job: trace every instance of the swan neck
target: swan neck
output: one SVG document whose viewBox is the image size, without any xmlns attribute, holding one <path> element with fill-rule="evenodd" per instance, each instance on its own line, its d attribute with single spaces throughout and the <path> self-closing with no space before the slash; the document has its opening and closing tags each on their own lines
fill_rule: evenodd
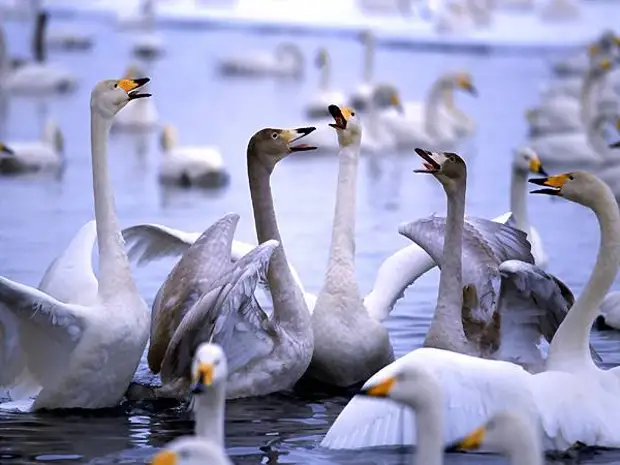
<svg viewBox="0 0 620 465">
<path fill-rule="evenodd" d="M 434 139 L 439 137 L 439 134 L 437 130 L 437 122 L 439 118 L 439 110 L 440 104 L 445 98 L 445 93 L 452 93 L 452 89 L 447 87 L 443 80 L 444 79 L 438 79 L 430 89 L 425 108 L 425 116 L 426 132 Z"/>
<path fill-rule="evenodd" d="M 325 282 L 326 286 L 338 282 L 342 282 L 344 277 L 351 284 L 356 282 L 354 261 L 355 249 L 355 225 L 357 177 L 360 145 L 344 146 L 340 151 L 335 212 L 334 217 L 329 259 Z"/>
<path fill-rule="evenodd" d="M 548 369 L 561 369 L 565 367 L 572 370 L 579 366 L 594 366 L 589 349 L 590 328 L 598 313 L 599 306 L 610 288 L 616 276 L 620 262 L 620 214 L 614 196 L 606 186 L 600 186 L 600 191 L 596 201 L 591 207 L 598 218 L 601 236 L 599 249 L 595 265 L 586 285 L 558 329 L 549 347 Z"/>
<path fill-rule="evenodd" d="M 534 432 L 529 431 L 521 437 L 518 435 L 513 435 L 509 443 L 509 448 L 506 452 L 509 465 L 521 465 L 525 464 L 530 465 L 544 465 L 544 456 L 541 452 L 543 449 L 539 434 L 533 434 Z"/>
<path fill-rule="evenodd" d="M 212 392 L 194 396 L 195 435 L 212 441 L 223 448 L 225 448 L 225 437 L 224 433 L 225 415 L 225 386 L 213 386 Z"/>
<path fill-rule="evenodd" d="M 91 110 L 91 142 L 94 198 L 97 233 L 97 241 L 99 253 L 99 294 L 104 300 L 115 297 L 120 289 L 131 287 L 137 292 L 131 273 L 129 263 L 124 248 L 124 243 L 115 210 L 115 203 L 109 178 L 107 154 L 107 140 L 112 120 L 100 116 L 95 110 Z"/>
<path fill-rule="evenodd" d="M 527 173 L 513 166 L 511 178 L 510 195 L 510 208 L 517 228 L 529 234 L 529 219 L 528 215 L 526 194 L 527 186 Z"/>
<path fill-rule="evenodd" d="M 365 47 L 364 70 L 364 81 L 367 83 L 372 83 L 374 78 L 373 73 L 374 69 L 375 49 L 375 44 L 373 38 L 367 38 L 365 42 Z"/>
<path fill-rule="evenodd" d="M 44 63 L 46 60 L 46 55 L 45 38 L 47 23 L 47 18 L 46 14 L 42 13 L 38 13 L 36 20 L 35 28 L 32 41 L 32 51 L 34 60 L 39 63 Z"/>
<path fill-rule="evenodd" d="M 321 68 L 321 72 L 319 86 L 320 90 L 324 92 L 330 90 L 331 76 L 331 65 L 330 60 L 328 56 L 326 56 Z"/>
<path fill-rule="evenodd" d="M 580 96 L 580 118 L 585 128 L 589 125 L 592 117 L 592 108 L 593 104 L 592 100 L 592 96 L 595 85 L 598 80 L 597 75 L 591 69 L 585 76 L 581 87 Z"/>
<path fill-rule="evenodd" d="M 268 280 L 273 299 L 274 317 L 281 325 L 287 327 L 291 331 L 306 334 L 310 325 L 310 319 L 309 312 L 301 291 L 291 274 L 280 235 L 276 219 L 270 182 L 270 171 L 260 162 L 258 154 L 254 153 L 255 149 L 248 148 L 248 173 L 252 204 L 258 243 L 260 244 L 268 240 L 277 240 L 280 244 L 274 251 L 271 257 L 268 273 Z"/>
<path fill-rule="evenodd" d="M 426 397 L 427 401 L 422 405 L 416 407 L 415 411 L 416 435 L 416 450 L 413 456 L 413 464 L 436 465 L 442 465 L 444 453 L 444 431 L 442 417 L 443 413 L 441 404 L 435 392 L 429 392 Z"/>
<path fill-rule="evenodd" d="M 10 70 L 9 65 L 9 60 L 4 29 L 1 25 L 0 28 L 0 76 L 6 73 Z"/>
</svg>

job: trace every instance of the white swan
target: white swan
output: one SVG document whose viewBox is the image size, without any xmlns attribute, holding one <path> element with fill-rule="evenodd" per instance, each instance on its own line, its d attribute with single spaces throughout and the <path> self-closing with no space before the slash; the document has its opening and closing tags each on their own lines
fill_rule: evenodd
<svg viewBox="0 0 620 465">
<path fill-rule="evenodd" d="M 288 77 L 300 78 L 304 72 L 304 57 L 300 47 L 293 43 L 282 43 L 277 46 L 274 52 L 261 52 L 255 51 L 245 55 L 220 59 L 218 66 L 220 73 L 229 76 L 265 76 Z"/>
<path fill-rule="evenodd" d="M 586 47 L 580 48 L 579 50 L 565 58 L 561 58 L 553 62 L 551 66 L 554 73 L 559 76 L 576 76 L 585 75 L 590 68 L 593 58 L 609 53 L 615 47 L 620 46 L 620 39 L 613 30 L 605 30 L 598 39 Z"/>
<path fill-rule="evenodd" d="M 435 30 L 440 33 L 445 34 L 462 34 L 467 32 L 474 28 L 474 19 L 471 14 L 466 1 L 460 0 L 453 0 L 444 3 L 435 18 Z"/>
<path fill-rule="evenodd" d="M 507 405 L 540 418 L 544 432 L 544 446 L 546 450 L 566 450 L 577 442 L 592 446 L 620 448 L 620 434 L 614 426 L 620 416 L 620 385 L 617 368 L 605 371 L 596 367 L 589 353 L 588 343 L 590 328 L 598 312 L 599 304 L 616 276 L 620 262 L 620 243 L 616 240 L 620 233 L 620 214 L 615 199 L 608 186 L 590 173 L 577 171 L 532 181 L 547 187 L 535 192 L 563 197 L 591 208 L 597 215 L 601 229 L 601 242 L 595 267 L 583 291 L 558 329 L 550 345 L 546 371 L 532 376 L 516 365 L 506 362 L 485 360 L 439 349 L 423 348 L 412 351 L 375 374 L 366 384 L 371 385 L 391 377 L 405 366 L 420 366 L 435 374 L 444 391 L 445 425 L 444 439 L 448 442 L 456 441 Z M 411 412 L 389 405 L 379 404 L 367 398 L 355 397 L 340 414 L 320 445 L 332 448 L 355 448 L 394 444 L 411 443 Z"/>
<path fill-rule="evenodd" d="M 528 173 L 539 174 L 547 176 L 539 157 L 530 147 L 522 147 L 514 152 L 511 172 L 510 195 L 510 209 L 512 213 L 512 220 L 506 223 L 527 233 L 535 263 L 538 267 L 543 269 L 547 267 L 548 261 L 548 257 L 543 248 L 541 237 L 535 228 L 529 224 L 529 216 L 527 210 L 527 201 L 526 197 Z"/>
<path fill-rule="evenodd" d="M 193 437 L 184 437 L 178 438 L 168 444 L 165 449 L 157 453 L 151 461 L 151 465 L 201 465 L 205 464 L 214 465 L 233 465 L 225 453 L 224 431 L 226 388 L 227 378 L 229 374 L 225 354 L 219 345 L 211 343 L 204 343 L 197 346 L 191 367 L 191 374 L 192 382 L 191 391 L 193 395 L 192 402 L 195 424 Z"/>
<path fill-rule="evenodd" d="M 64 139 L 59 128 L 53 120 L 49 119 L 45 124 L 43 132 L 39 141 L 12 141 L 8 142 L 11 151 L 13 156 L 0 158 L 0 174 L 11 174 L 37 171 L 54 170 L 62 168 L 65 162 L 63 154 L 64 148 Z"/>
<path fill-rule="evenodd" d="M 0 87 L 3 91 L 8 92 L 12 95 L 45 95 L 68 92 L 74 90 L 78 84 L 74 74 L 58 66 L 46 62 L 45 31 L 48 20 L 48 13 L 42 11 L 37 14 L 33 43 L 33 51 L 34 61 L 24 63 L 14 69 L 9 66 L 8 54 L 4 34 L 0 34 Z"/>
<path fill-rule="evenodd" d="M 374 34 L 369 29 L 360 35 L 361 40 L 364 46 L 364 55 L 362 81 L 351 94 L 349 98 L 349 105 L 358 111 L 366 111 L 369 109 L 375 88 L 374 77 L 374 65 L 376 42 Z"/>
<path fill-rule="evenodd" d="M 415 413 L 416 450 L 414 456 L 414 464 L 439 465 L 443 463 L 444 450 L 444 398 L 441 385 L 438 380 L 432 373 L 420 366 L 404 365 L 391 376 L 367 382 L 360 391 L 361 395 L 377 398 L 385 398 L 411 408 Z M 511 410 L 497 412 L 483 425 L 477 428 L 460 440 L 445 447 L 446 452 L 481 449 L 493 452 L 498 452 L 508 457 L 510 465 L 543 465 L 544 457 L 541 441 L 540 426 L 535 419 L 523 412 Z"/>
<path fill-rule="evenodd" d="M 226 170 L 222 156 L 217 147 L 211 146 L 178 146 L 175 128 L 170 124 L 166 124 L 162 131 L 160 141 L 162 156 L 159 166 L 159 179 L 161 183 L 188 187 L 192 186 L 207 187 L 219 187 L 229 183 L 229 174 Z"/>
<path fill-rule="evenodd" d="M 114 120 L 112 126 L 113 131 L 121 130 L 126 131 L 150 131 L 156 129 L 159 125 L 159 115 L 155 103 L 150 99 L 139 99 L 130 103 L 121 111 L 118 114 Z M 141 68 L 136 64 L 132 64 L 127 69 L 123 77 L 125 79 L 136 79 L 141 77 L 145 74 Z"/>
<path fill-rule="evenodd" d="M 332 69 L 330 56 L 326 48 L 321 48 L 318 52 L 316 59 L 316 64 L 320 71 L 320 79 L 318 89 L 306 107 L 305 113 L 310 118 L 314 118 L 329 117 L 329 113 L 326 108 L 332 104 L 342 106 L 345 101 L 345 95 L 338 91 L 332 90 L 331 85 L 331 77 Z"/>
<path fill-rule="evenodd" d="M 18 399 L 2 406 L 9 409 L 28 410 L 80 407 L 85 408 L 98 408 L 115 406 L 123 396 L 137 367 L 148 338 L 149 312 L 135 285 L 123 247 L 107 171 L 107 136 L 113 116 L 131 100 L 150 96 L 137 90 L 149 81 L 145 78 L 137 80 L 106 80 L 96 85 L 91 95 L 91 126 L 93 181 L 100 275 L 97 300 L 90 306 L 66 304 L 40 291 L 0 277 L 0 319 L 2 326 L 0 361 L 2 368 L 0 385 L 11 387 L 25 371 L 36 380 L 40 389 L 34 400 Z"/>
<path fill-rule="evenodd" d="M 165 53 L 165 47 L 163 37 L 155 32 L 155 0 L 144 0 L 141 6 L 140 12 L 135 19 L 138 20 L 133 23 L 129 22 L 131 26 L 138 27 L 140 30 L 133 38 L 131 42 L 131 52 L 137 57 L 147 60 L 159 58 Z"/>
</svg>

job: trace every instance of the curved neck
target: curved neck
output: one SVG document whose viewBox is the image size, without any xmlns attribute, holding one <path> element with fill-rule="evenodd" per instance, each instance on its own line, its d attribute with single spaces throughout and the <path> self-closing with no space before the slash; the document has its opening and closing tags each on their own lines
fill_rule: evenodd
<svg viewBox="0 0 620 465">
<path fill-rule="evenodd" d="M 439 117 L 439 109 L 441 101 L 443 100 L 446 92 L 451 91 L 451 89 L 446 86 L 443 79 L 439 78 L 433 85 L 430 90 L 425 107 L 425 128 L 427 133 L 434 139 L 438 138 L 439 134 L 437 130 L 437 121 Z"/>
<path fill-rule="evenodd" d="M 354 285 L 357 292 L 354 261 L 355 249 L 355 227 L 357 175 L 360 145 L 355 146 L 346 146 L 341 149 L 339 156 L 339 168 L 335 210 L 328 266 L 325 279 L 325 286 L 328 287 L 332 284 L 341 283 L 345 277 L 350 289 Z"/>
<path fill-rule="evenodd" d="M 91 111 L 91 142 L 94 198 L 98 248 L 99 254 L 99 294 L 104 300 L 117 297 L 119 289 L 129 289 L 137 292 L 131 273 L 129 263 L 124 248 L 124 244 L 115 210 L 114 200 L 109 178 L 107 156 L 107 142 L 111 120 L 103 118 L 95 111 Z"/>
<path fill-rule="evenodd" d="M 581 87 L 580 96 L 580 119 L 585 128 L 590 124 L 592 116 L 593 104 L 592 97 L 594 88 L 599 79 L 594 71 L 590 70 L 585 76 Z"/>
<path fill-rule="evenodd" d="M 602 126 L 606 121 L 605 116 L 601 114 L 589 121 L 589 123 L 586 127 L 586 136 L 587 140 L 593 149 L 598 158 L 608 157 L 613 154 L 613 151 L 609 149 L 608 145 L 605 139 L 601 134 Z"/>
<path fill-rule="evenodd" d="M 194 396 L 194 400 L 193 404 L 195 425 L 194 429 L 195 435 L 212 441 L 223 448 L 225 448 L 225 437 L 224 433 L 225 415 L 225 386 L 218 385 L 213 387 L 208 393 Z"/>
<path fill-rule="evenodd" d="M 273 299 L 274 317 L 278 321 L 290 331 L 300 332 L 305 334 L 310 326 L 310 314 L 300 289 L 292 277 L 282 243 L 276 219 L 270 183 L 270 171 L 257 159 L 257 155 L 251 154 L 248 150 L 247 164 L 253 211 L 258 243 L 260 244 L 268 240 L 277 240 L 280 244 L 274 251 L 271 257 L 268 273 L 268 280 Z"/>
<path fill-rule="evenodd" d="M 505 452 L 509 465 L 544 465 L 544 456 L 542 443 L 537 429 L 533 431 L 528 430 L 512 436 L 510 440 L 510 448 Z"/>
<path fill-rule="evenodd" d="M 365 42 L 364 72 L 363 78 L 366 83 L 372 83 L 374 78 L 374 63 L 375 47 L 374 38 L 367 38 Z"/>
<path fill-rule="evenodd" d="M 444 243 L 440 267 L 440 278 L 437 302 L 435 312 L 428 332 L 427 337 L 448 332 L 455 335 L 461 335 L 464 339 L 464 331 L 461 316 L 463 299 L 462 272 L 462 241 L 464 222 L 465 196 L 466 187 L 464 182 L 456 188 L 455 192 L 446 192 L 448 203 Z"/>
<path fill-rule="evenodd" d="M 527 208 L 526 192 L 527 188 L 527 173 L 513 167 L 511 176 L 510 197 L 510 208 L 517 228 L 529 234 L 529 218 Z"/>
<path fill-rule="evenodd" d="M 319 89 L 323 91 L 327 91 L 330 89 L 331 75 L 331 67 L 330 60 L 328 56 L 326 56 L 321 67 L 321 71 L 319 85 Z"/>
<path fill-rule="evenodd" d="M 589 338 L 591 326 L 598 313 L 599 306 L 615 279 L 620 263 L 620 215 L 615 198 L 608 188 L 601 189 L 597 201 L 592 208 L 596 214 L 599 222 L 601 236 L 599 250 L 594 268 L 585 287 L 561 324 L 552 340 L 547 361 L 547 370 L 564 368 L 573 371 L 578 367 L 589 367 L 594 366 L 589 349 Z"/>
<path fill-rule="evenodd" d="M 415 409 L 416 448 L 413 458 L 413 464 L 436 465 L 442 465 L 444 453 L 444 431 L 442 418 L 443 414 L 443 407 L 434 391 L 426 396 L 427 401 Z M 437 390 L 441 386 L 436 386 Z"/>
</svg>

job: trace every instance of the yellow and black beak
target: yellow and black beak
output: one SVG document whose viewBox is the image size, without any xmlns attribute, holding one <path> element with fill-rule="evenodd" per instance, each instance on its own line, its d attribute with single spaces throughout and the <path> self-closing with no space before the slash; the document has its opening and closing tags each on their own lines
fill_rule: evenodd
<svg viewBox="0 0 620 465">
<path fill-rule="evenodd" d="M 153 456 L 151 461 L 151 465 L 176 465 L 178 462 L 178 458 L 177 454 L 173 451 L 169 450 L 162 450 Z"/>
<path fill-rule="evenodd" d="M 2 143 L 0 143 L 0 151 L 1 153 L 13 156 L 15 154 L 13 150 Z"/>
<path fill-rule="evenodd" d="M 446 452 L 453 452 L 479 449 L 481 447 L 486 431 L 484 427 L 478 428 L 461 440 L 447 446 L 445 449 Z"/>
<path fill-rule="evenodd" d="M 147 84 L 150 80 L 150 78 L 140 78 L 136 79 L 122 79 L 118 81 L 118 87 L 122 88 L 128 94 L 129 100 L 134 100 L 140 98 L 149 97 L 152 95 L 149 93 L 141 93 L 137 92 L 140 88 Z"/>
<path fill-rule="evenodd" d="M 458 80 L 458 85 L 460 88 L 474 96 L 478 96 L 478 93 L 472 82 L 470 77 L 467 75 L 463 76 L 460 76 Z"/>
<path fill-rule="evenodd" d="M 214 365 L 210 363 L 201 363 L 198 365 L 197 372 L 193 385 L 191 386 L 191 390 L 192 394 L 201 394 L 205 392 L 207 388 L 212 385 L 215 371 Z"/>
<path fill-rule="evenodd" d="M 417 169 L 413 171 L 416 173 L 423 173 L 432 174 L 437 173 L 441 170 L 441 165 L 432 158 L 432 153 L 427 150 L 419 148 L 414 149 L 415 153 L 419 155 L 423 159 L 423 163 L 424 169 Z"/>
<path fill-rule="evenodd" d="M 391 105 L 395 107 L 397 111 L 401 114 L 404 114 L 404 108 L 398 95 L 399 94 L 394 93 L 391 98 L 390 101 Z"/>
<path fill-rule="evenodd" d="M 388 397 L 396 381 L 396 377 L 389 377 L 374 386 L 361 390 L 358 394 L 360 395 L 374 397 Z"/>
<path fill-rule="evenodd" d="M 348 119 L 354 114 L 352 109 L 346 108 L 341 108 L 336 105 L 328 105 L 328 110 L 330 114 L 334 119 L 336 123 L 329 123 L 329 125 L 337 130 L 346 130 L 347 126 Z"/>
<path fill-rule="evenodd" d="M 288 146 L 290 152 L 296 152 L 305 151 L 316 150 L 317 147 L 306 144 L 291 145 L 295 142 L 306 136 L 316 130 L 316 127 L 303 127 L 301 128 L 282 130 L 279 135 L 285 140 Z"/>
<path fill-rule="evenodd" d="M 533 179 L 529 179 L 529 182 L 533 184 L 542 186 L 546 186 L 548 188 L 539 189 L 529 192 L 535 194 L 544 194 L 556 196 L 561 196 L 561 190 L 564 184 L 569 178 L 570 174 L 560 174 L 562 175 L 551 176 L 544 178 Z"/>
<path fill-rule="evenodd" d="M 529 163 L 529 168 L 531 172 L 535 174 L 539 174 L 544 176 L 548 176 L 547 172 L 543 169 L 542 162 L 537 158 L 532 158 Z"/>
</svg>

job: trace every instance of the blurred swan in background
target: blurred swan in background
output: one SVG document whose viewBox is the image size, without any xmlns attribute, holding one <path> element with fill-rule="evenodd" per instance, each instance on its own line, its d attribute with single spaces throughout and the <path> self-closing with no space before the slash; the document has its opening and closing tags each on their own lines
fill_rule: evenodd
<svg viewBox="0 0 620 465">
<path fill-rule="evenodd" d="M 304 56 L 299 46 L 293 43 L 280 43 L 273 52 L 265 52 L 255 51 L 244 55 L 222 58 L 218 64 L 219 71 L 224 75 L 233 76 L 268 76 L 301 78 L 304 73 Z"/>
<path fill-rule="evenodd" d="M 159 34 L 155 32 L 155 23 L 156 19 L 155 10 L 155 0 L 144 0 L 141 6 L 140 14 L 131 21 L 135 21 L 131 26 L 139 29 L 135 34 L 131 40 L 131 49 L 134 56 L 146 60 L 152 60 L 161 57 L 165 52 L 165 45 L 163 37 Z"/>
<path fill-rule="evenodd" d="M 581 15 L 581 6 L 579 0 L 545 0 L 541 6 L 539 12 L 540 18 L 548 22 L 554 22 L 576 21 Z"/>
<path fill-rule="evenodd" d="M 316 59 L 316 65 L 320 71 L 320 78 L 317 91 L 306 106 L 306 115 L 310 118 L 316 118 L 329 117 L 329 113 L 327 107 L 332 104 L 342 106 L 346 100 L 344 94 L 338 91 L 332 89 L 332 69 L 331 58 L 326 48 L 321 48 L 318 52 Z"/>
<path fill-rule="evenodd" d="M 163 155 L 159 167 L 159 179 L 161 183 L 189 187 L 193 186 L 202 187 L 219 187 L 229 183 L 229 175 L 224 165 L 223 157 L 216 146 L 179 146 L 177 142 L 177 134 L 175 128 L 170 124 L 166 124 L 163 128 L 160 138 L 160 144 Z"/>
<path fill-rule="evenodd" d="M 57 125 L 52 119 L 48 119 L 45 124 L 39 141 L 11 141 L 7 144 L 13 152 L 13 156 L 0 158 L 0 174 L 14 174 L 38 171 L 52 170 L 61 169 L 65 161 L 63 154 L 64 150 L 64 139 L 62 133 Z"/>
<path fill-rule="evenodd" d="M 156 129 L 159 125 L 159 116 L 154 100 L 149 98 L 135 100 L 131 102 L 121 110 L 113 121 L 112 130 L 140 131 L 150 131 Z M 124 75 L 125 79 L 134 79 L 142 77 L 146 74 L 137 64 L 132 64 L 127 69 Z"/>
<path fill-rule="evenodd" d="M 37 95 L 69 92 L 77 86 L 77 80 L 72 73 L 58 66 L 47 63 L 47 52 L 45 44 L 45 32 L 49 14 L 41 10 L 36 17 L 36 24 L 33 36 L 32 48 L 34 61 L 27 61 L 15 68 L 11 68 L 4 34 L 0 34 L 0 86 L 3 90 L 12 94 L 27 95 Z"/>
<path fill-rule="evenodd" d="M 0 277 L 0 320 L 3 326 L 0 357 L 3 361 L 0 385 L 18 390 L 29 395 L 25 398 L 13 398 L 13 402 L 2 404 L 2 408 L 23 411 L 60 408 L 100 408 L 116 406 L 123 396 L 139 363 L 148 339 L 149 312 L 135 284 L 123 246 L 106 165 L 107 161 L 106 141 L 112 118 L 130 100 L 149 96 L 138 91 L 149 80 L 106 80 L 97 84 L 91 94 L 91 129 L 93 184 L 99 258 L 99 276 L 97 299 L 91 306 L 64 303 L 36 289 Z M 37 395 L 34 400 L 27 397 Z"/>
<path fill-rule="evenodd" d="M 233 465 L 227 456 L 225 448 L 225 408 L 227 379 L 229 375 L 226 357 L 223 350 L 218 344 L 210 343 L 201 343 L 196 350 L 189 371 L 191 378 L 192 409 L 194 413 L 194 436 L 185 436 L 178 438 L 167 444 L 165 448 L 154 456 L 151 465 L 168 465 L 172 464 L 181 465 Z"/>
<path fill-rule="evenodd" d="M 620 46 L 620 38 L 615 34 L 613 30 L 605 30 L 598 39 L 588 46 L 581 48 L 568 57 L 562 58 L 552 62 L 552 69 L 555 74 L 562 77 L 571 76 L 581 76 L 586 74 L 592 65 L 592 59 L 598 57 L 606 55 L 612 51 L 614 47 Z"/>
<path fill-rule="evenodd" d="M 374 65 L 376 49 L 376 40 L 374 34 L 369 29 L 361 33 L 360 38 L 364 47 L 364 54 L 362 76 L 362 81 L 351 94 L 349 97 L 349 105 L 357 111 L 363 112 L 369 109 L 375 88 L 374 75 Z"/>
</svg>

